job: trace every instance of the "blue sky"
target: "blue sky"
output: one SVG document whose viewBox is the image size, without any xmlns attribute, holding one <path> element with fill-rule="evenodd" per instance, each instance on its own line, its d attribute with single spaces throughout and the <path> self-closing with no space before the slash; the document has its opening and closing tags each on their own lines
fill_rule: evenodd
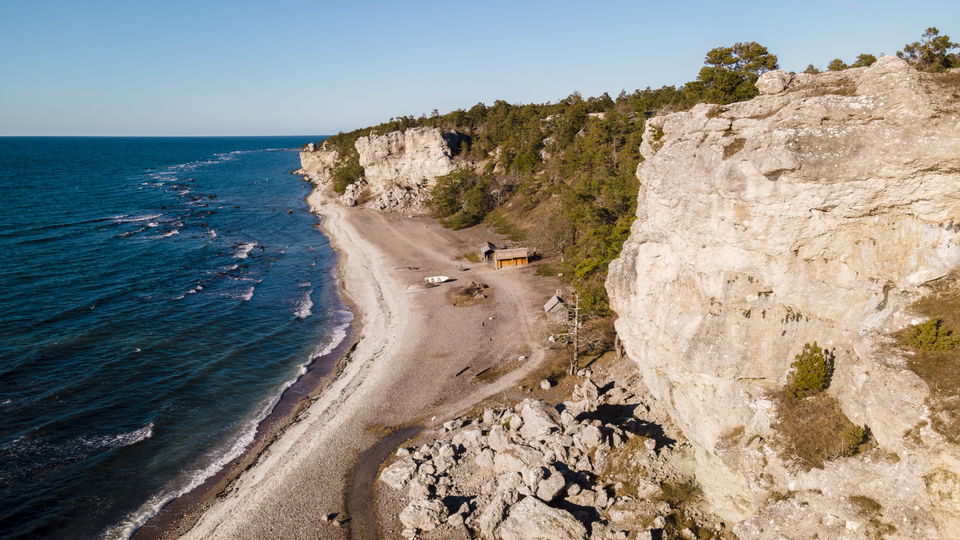
<svg viewBox="0 0 960 540">
<path fill-rule="evenodd" d="M 394 116 L 449 110 L 498 99 L 521 103 L 557 100 L 575 91 L 588 95 L 684 82 L 695 78 L 706 50 L 738 41 L 759 41 L 779 56 L 783 69 L 802 70 L 809 62 L 822 67 L 835 56 L 850 61 L 860 52 L 892 54 L 930 25 L 960 39 L 960 2 L 929 0 L 916 9 L 903 2 L 804 2 L 560 1 L 311 1 L 54 1 L 0 0 L 0 135 L 227 135 L 328 134 L 376 123 Z"/>
</svg>

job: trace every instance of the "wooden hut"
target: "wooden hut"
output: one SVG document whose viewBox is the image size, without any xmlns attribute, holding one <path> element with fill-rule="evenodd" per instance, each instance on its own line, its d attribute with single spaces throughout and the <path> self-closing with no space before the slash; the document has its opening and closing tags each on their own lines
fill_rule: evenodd
<svg viewBox="0 0 960 540">
<path fill-rule="evenodd" d="M 494 251 L 494 260 L 496 268 L 499 269 L 506 267 L 510 267 L 527 265 L 529 263 L 528 248 L 513 248 L 511 249 L 502 249 Z"/>
<path fill-rule="evenodd" d="M 548 320 L 554 323 L 564 323 L 568 322 L 570 317 L 569 312 L 569 308 L 564 300 L 559 295 L 559 290 L 558 293 L 553 296 L 544 304 L 543 308 Z"/>
<path fill-rule="evenodd" d="M 496 249 L 496 246 L 489 242 L 486 242 L 479 250 L 479 254 L 480 260 L 485 262 L 491 260 L 491 258 Z"/>
</svg>

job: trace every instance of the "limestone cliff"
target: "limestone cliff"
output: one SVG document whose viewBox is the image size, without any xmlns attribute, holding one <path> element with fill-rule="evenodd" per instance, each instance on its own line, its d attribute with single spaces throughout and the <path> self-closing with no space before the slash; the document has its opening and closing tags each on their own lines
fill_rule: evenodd
<svg viewBox="0 0 960 540">
<path fill-rule="evenodd" d="M 460 164 L 454 160 L 454 155 L 459 146 L 461 135 L 454 132 L 445 132 L 436 128 L 421 127 L 381 134 L 374 133 L 357 139 L 355 146 L 363 172 L 362 177 L 356 179 L 339 198 L 342 203 L 350 207 L 359 204 L 377 209 L 419 213 L 424 211 L 423 205 L 436 178 L 453 172 Z M 302 168 L 297 172 L 324 188 L 329 188 L 333 171 L 341 157 L 337 151 L 322 143 L 318 146 L 308 145 L 300 154 Z"/>
<path fill-rule="evenodd" d="M 620 257 L 611 264 L 606 286 L 619 319 L 615 325 L 629 357 L 637 363 L 645 382 L 698 450 L 698 479 L 712 507 L 735 523 L 740 537 L 861 537 L 877 533 L 877 523 L 896 538 L 942 537 L 957 529 L 960 512 L 960 451 L 929 426 L 928 386 L 909 369 L 889 334 L 917 320 L 908 306 L 928 292 L 929 284 L 953 271 L 960 262 L 960 108 L 956 75 L 934 76 L 916 72 L 896 57 L 883 57 L 871 67 L 813 75 L 770 72 L 758 80 L 759 98 L 726 106 L 700 105 L 691 110 L 650 119 L 644 135 L 637 217 Z M 829 390 L 852 421 L 868 427 L 877 446 L 857 456 L 840 458 L 808 471 L 782 458 L 777 450 L 776 409 L 770 393 L 785 384 L 791 361 L 805 343 L 815 341 L 836 351 L 836 368 Z M 880 503 L 873 518 L 865 517 L 861 501 Z"/>
</svg>

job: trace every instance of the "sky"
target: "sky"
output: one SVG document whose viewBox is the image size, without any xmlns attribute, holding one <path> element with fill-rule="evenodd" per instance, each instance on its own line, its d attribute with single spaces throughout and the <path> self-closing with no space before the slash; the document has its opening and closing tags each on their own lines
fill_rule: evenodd
<svg viewBox="0 0 960 540">
<path fill-rule="evenodd" d="M 902 1 L 694 2 L 676 0 L 644 1 L 360 1 L 203 1 L 0 0 L 0 135 L 118 135 L 131 136 L 332 134 L 386 121 L 391 117 L 442 112 L 500 99 L 515 103 L 556 101 L 576 91 L 589 96 L 694 80 L 707 50 L 741 41 L 758 41 L 779 56 L 781 68 L 798 72 L 811 63 L 822 68 L 837 56 L 850 63 L 861 52 L 893 54 L 932 25 L 960 41 L 960 1 L 927 0 L 917 9 Z"/>
</svg>

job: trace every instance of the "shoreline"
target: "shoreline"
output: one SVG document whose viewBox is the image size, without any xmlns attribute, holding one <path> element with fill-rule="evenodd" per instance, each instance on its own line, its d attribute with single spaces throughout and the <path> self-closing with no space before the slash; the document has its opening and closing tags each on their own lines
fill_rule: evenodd
<svg viewBox="0 0 960 540">
<path fill-rule="evenodd" d="M 465 269 L 460 256 L 493 235 L 485 227 L 463 232 L 443 229 L 436 221 L 339 206 L 314 187 L 307 199 L 312 212 L 320 216 L 320 227 L 337 253 L 338 290 L 345 305 L 354 313 L 347 354 L 335 361 L 334 374 L 308 399 L 300 399 L 295 410 L 238 463 L 194 498 L 179 503 L 184 510 L 168 519 L 149 521 L 137 538 L 301 537 L 346 538 L 350 527 L 333 525 L 326 516 L 336 514 L 340 525 L 364 526 L 350 521 L 359 495 L 352 475 L 375 473 L 380 462 L 359 467 L 358 458 L 400 428 L 428 428 L 491 395 L 513 387 L 541 363 L 546 354 L 540 343 L 546 334 L 540 305 L 556 289 L 551 280 L 534 276 L 532 268 L 498 271 L 485 265 Z M 491 284 L 492 299 L 488 304 L 466 308 L 453 306 L 448 297 L 454 287 L 470 284 L 471 279 Z M 427 289 L 422 288 L 423 275 L 449 274 L 462 283 Z M 495 380 L 478 377 L 492 368 L 516 363 L 518 358 L 528 359 Z"/>
<path fill-rule="evenodd" d="M 362 316 L 357 306 L 351 300 L 344 290 L 342 271 L 342 252 L 334 246 L 329 233 L 323 229 L 324 218 L 310 202 L 310 198 L 317 189 L 313 184 L 305 199 L 310 212 L 319 219 L 314 227 L 330 241 L 335 257 L 334 272 L 338 303 L 334 308 L 345 310 L 351 314 L 351 320 L 346 322 L 345 335 L 326 352 L 314 358 L 304 366 L 305 370 L 281 392 L 276 403 L 268 414 L 256 424 L 254 438 L 243 451 L 198 485 L 174 497 L 162 505 L 159 510 L 134 530 L 129 537 L 138 540 L 149 540 L 178 537 L 191 528 L 219 494 L 229 489 L 241 474 L 254 465 L 264 451 L 268 449 L 299 416 L 316 401 L 333 376 L 337 378 L 357 345 L 357 336 L 361 334 Z"/>
</svg>

